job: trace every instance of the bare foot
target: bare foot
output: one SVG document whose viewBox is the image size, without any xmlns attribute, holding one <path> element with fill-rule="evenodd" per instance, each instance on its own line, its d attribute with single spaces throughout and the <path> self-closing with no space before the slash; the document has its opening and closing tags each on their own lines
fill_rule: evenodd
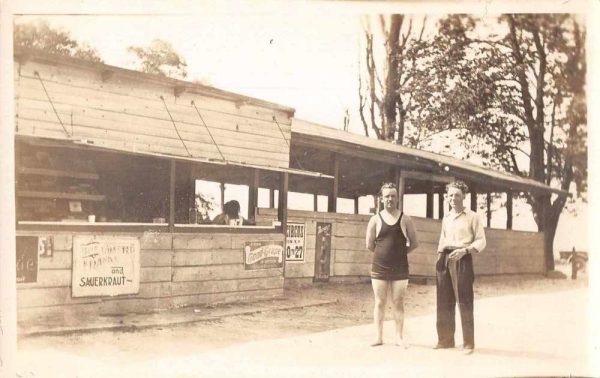
<svg viewBox="0 0 600 378">
<path fill-rule="evenodd" d="M 382 345 L 383 344 L 382 340 L 376 340 L 374 341 L 369 345 L 373 347 Z"/>
</svg>

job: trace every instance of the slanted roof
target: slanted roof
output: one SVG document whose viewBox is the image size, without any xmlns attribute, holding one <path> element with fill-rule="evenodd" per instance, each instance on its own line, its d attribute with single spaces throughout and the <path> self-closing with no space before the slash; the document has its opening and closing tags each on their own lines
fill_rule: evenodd
<svg viewBox="0 0 600 378">
<path fill-rule="evenodd" d="M 544 184 L 534 180 L 476 165 L 465 161 L 435 153 L 415 149 L 317 124 L 293 118 L 292 125 L 292 156 L 289 163 L 296 166 L 299 162 L 306 169 L 316 169 L 320 166 L 326 168 L 319 171 L 329 173 L 326 162 L 331 160 L 327 154 L 330 150 L 347 156 L 347 169 L 341 169 L 347 184 L 339 187 L 353 187 L 353 182 L 361 182 L 365 188 L 370 187 L 364 178 L 385 176 L 389 169 L 382 166 L 381 162 L 398 166 L 404 171 L 427 173 L 435 182 L 454 177 L 475 183 L 479 192 L 511 190 L 568 195 L 568 192 Z M 377 182 L 375 187 L 381 184 Z"/>
</svg>

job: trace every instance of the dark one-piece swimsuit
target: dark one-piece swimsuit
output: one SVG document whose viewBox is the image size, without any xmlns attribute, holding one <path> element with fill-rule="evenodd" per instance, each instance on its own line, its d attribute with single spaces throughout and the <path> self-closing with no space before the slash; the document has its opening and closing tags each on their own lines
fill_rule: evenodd
<svg viewBox="0 0 600 378">
<path fill-rule="evenodd" d="M 382 225 L 381 229 L 375 240 L 375 247 L 372 264 L 371 274 L 371 278 L 382 280 L 401 280 L 408 279 L 409 272 L 407 254 L 407 239 L 402 230 L 400 224 L 403 214 L 402 212 L 397 221 L 392 225 L 388 225 L 379 214 Z"/>
</svg>

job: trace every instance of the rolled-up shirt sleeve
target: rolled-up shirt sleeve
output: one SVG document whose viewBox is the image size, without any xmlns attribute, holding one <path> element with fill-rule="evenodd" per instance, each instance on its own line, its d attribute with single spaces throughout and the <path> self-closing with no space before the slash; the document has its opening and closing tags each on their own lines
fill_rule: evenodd
<svg viewBox="0 0 600 378">
<path fill-rule="evenodd" d="M 479 216 L 474 212 L 472 219 L 472 229 L 474 237 L 473 242 L 468 247 L 473 248 L 477 251 L 475 252 L 480 252 L 484 250 L 486 246 L 486 239 L 484 231 L 483 224 L 481 221 Z"/>
</svg>

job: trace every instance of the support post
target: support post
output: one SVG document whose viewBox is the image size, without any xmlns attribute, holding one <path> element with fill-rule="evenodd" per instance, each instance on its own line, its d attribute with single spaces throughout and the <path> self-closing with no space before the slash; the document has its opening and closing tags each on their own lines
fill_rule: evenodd
<svg viewBox="0 0 600 378">
<path fill-rule="evenodd" d="M 225 185 L 222 181 L 220 184 L 220 191 L 221 196 L 220 201 L 221 209 L 225 208 L 224 207 L 225 199 L 224 201 L 225 191 Z"/>
<path fill-rule="evenodd" d="M 477 193 L 475 189 L 473 188 L 471 188 L 470 193 L 470 209 L 475 212 L 477 211 Z"/>
<path fill-rule="evenodd" d="M 176 161 L 171 159 L 170 172 L 169 197 L 169 228 L 170 232 L 174 232 L 175 216 L 175 199 L 176 177 Z"/>
<path fill-rule="evenodd" d="M 275 194 L 274 196 L 275 190 L 273 189 L 269 189 L 269 208 L 275 208 L 275 199 L 274 201 L 275 196 Z"/>
<path fill-rule="evenodd" d="M 359 214 L 359 197 L 355 197 L 354 200 L 354 214 Z"/>
<path fill-rule="evenodd" d="M 506 205 L 507 211 L 507 218 L 506 229 L 511 230 L 513 225 L 513 195 L 511 191 L 507 191 L 506 193 L 507 197 Z"/>
<path fill-rule="evenodd" d="M 444 197 L 445 193 L 444 189 L 441 189 L 438 193 L 438 219 L 440 219 L 440 220 L 444 218 Z"/>
<path fill-rule="evenodd" d="M 334 176 L 333 180 L 333 184 L 330 196 L 328 198 L 328 211 L 333 213 L 337 212 L 337 202 L 339 186 L 339 156 L 337 153 L 333 153 L 333 176 Z"/>
<path fill-rule="evenodd" d="M 434 199 L 433 186 L 429 188 L 429 190 L 426 195 L 426 218 L 433 218 L 433 214 L 434 204 L 433 206 Z"/>
<path fill-rule="evenodd" d="M 486 195 L 486 209 L 487 227 L 490 228 L 491 226 L 491 219 L 492 215 L 491 210 L 491 194 L 489 191 Z"/>
<path fill-rule="evenodd" d="M 248 210 L 248 218 L 254 220 L 255 220 L 257 212 L 258 204 L 258 189 L 260 184 L 259 181 L 259 170 L 255 168 L 253 173 L 252 182 L 249 187 Z"/>
<path fill-rule="evenodd" d="M 288 211 L 287 207 L 287 202 L 289 183 L 289 176 L 287 172 L 282 172 L 280 178 L 280 183 L 278 203 L 278 219 L 281 223 L 283 232 L 285 233 L 287 228 L 287 217 Z"/>
<path fill-rule="evenodd" d="M 403 208 L 405 189 L 405 179 L 402 175 L 401 169 L 399 167 L 395 167 L 394 172 L 394 182 L 395 182 L 398 189 L 398 209 L 403 212 Z"/>
<path fill-rule="evenodd" d="M 318 194 L 315 193 L 313 196 L 313 211 L 316 212 L 318 211 Z"/>
</svg>

